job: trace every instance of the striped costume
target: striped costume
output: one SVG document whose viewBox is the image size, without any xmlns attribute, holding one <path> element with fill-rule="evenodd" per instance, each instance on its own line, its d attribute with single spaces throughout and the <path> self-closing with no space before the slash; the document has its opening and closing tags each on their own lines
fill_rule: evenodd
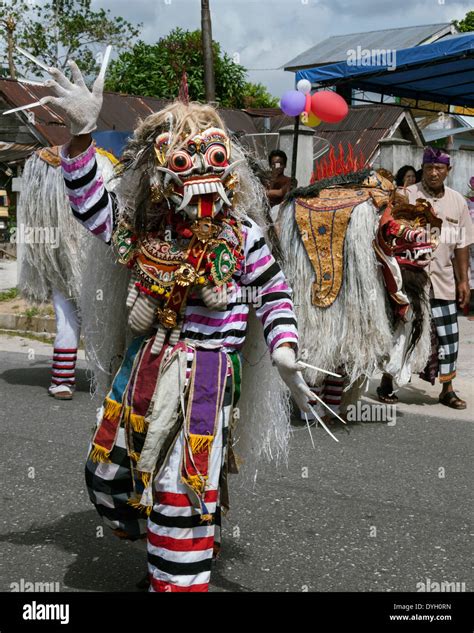
<svg viewBox="0 0 474 633">
<path fill-rule="evenodd" d="M 90 498 L 105 521 L 120 536 L 137 539 L 147 532 L 149 573 L 152 591 L 207 591 L 217 526 L 220 522 L 220 509 L 228 507 L 226 484 L 234 409 L 239 397 L 241 365 L 240 352 L 245 340 L 250 303 L 254 305 L 256 314 L 262 324 L 267 346 L 271 352 L 283 344 L 297 344 L 298 337 L 290 290 L 279 266 L 271 254 L 260 229 L 254 221 L 246 218 L 241 221 L 243 244 L 243 264 L 232 277 L 233 290 L 226 308 L 211 310 L 197 291 L 192 291 L 187 298 L 178 344 L 167 342 L 158 355 L 152 352 L 155 334 L 136 337 L 129 347 L 100 412 L 86 467 L 86 479 Z M 79 156 L 69 159 L 63 151 L 62 164 L 66 187 L 74 216 L 90 231 L 105 242 L 110 243 L 117 225 L 118 203 L 114 194 L 107 191 L 98 169 L 93 146 Z M 211 438 L 192 430 L 210 424 L 213 429 Z M 205 472 L 205 489 L 191 486 Z"/>
</svg>

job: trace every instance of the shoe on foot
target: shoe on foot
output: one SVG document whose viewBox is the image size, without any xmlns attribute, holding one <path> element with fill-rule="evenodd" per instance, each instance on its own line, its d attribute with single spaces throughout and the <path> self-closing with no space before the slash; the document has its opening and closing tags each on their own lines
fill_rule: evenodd
<svg viewBox="0 0 474 633">
<path fill-rule="evenodd" d="M 73 388 L 70 386 L 65 384 L 63 385 L 51 385 L 48 390 L 49 395 L 56 399 L 65 400 L 71 400 L 73 397 Z"/>
<path fill-rule="evenodd" d="M 454 391 L 449 391 L 439 396 L 439 402 L 442 404 L 451 408 L 461 410 L 466 409 L 467 403 L 463 400 L 458 397 Z"/>
</svg>

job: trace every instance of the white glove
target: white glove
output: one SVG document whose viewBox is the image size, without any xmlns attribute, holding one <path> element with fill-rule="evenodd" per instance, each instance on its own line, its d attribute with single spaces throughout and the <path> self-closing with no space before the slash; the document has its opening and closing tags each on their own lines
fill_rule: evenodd
<svg viewBox="0 0 474 633">
<path fill-rule="evenodd" d="M 289 347 L 280 346 L 273 352 L 272 357 L 273 364 L 277 367 L 279 373 L 282 379 L 288 387 L 299 409 L 307 413 L 311 412 L 308 405 L 314 399 L 314 395 L 309 387 L 306 383 L 301 373 L 302 365 L 296 361 L 295 350 Z"/>
<path fill-rule="evenodd" d="M 70 133 L 75 136 L 92 132 L 97 126 L 97 121 L 102 107 L 104 79 L 100 74 L 96 79 L 90 92 L 87 87 L 80 70 L 74 61 L 69 60 L 68 64 L 71 68 L 74 84 L 58 69 L 50 67 L 49 72 L 54 79 L 45 81 L 45 86 L 53 88 L 56 95 L 44 97 L 39 101 L 43 104 L 49 103 L 59 107 L 66 113 L 70 120 Z"/>
</svg>

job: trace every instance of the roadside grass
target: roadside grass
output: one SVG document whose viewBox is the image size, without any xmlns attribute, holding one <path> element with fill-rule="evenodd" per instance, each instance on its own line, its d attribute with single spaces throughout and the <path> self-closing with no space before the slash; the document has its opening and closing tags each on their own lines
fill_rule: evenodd
<svg viewBox="0 0 474 633">
<path fill-rule="evenodd" d="M 10 338 L 24 338 L 44 343 L 51 344 L 54 340 L 55 335 L 46 333 L 40 334 L 24 331 L 18 331 L 3 329 L 0 328 L 0 334 L 7 336 Z"/>
<path fill-rule="evenodd" d="M 52 344 L 54 342 L 55 334 L 53 333 L 49 334 L 45 332 L 41 334 L 27 331 L 20 331 L 4 329 L 0 328 L 0 335 L 4 335 L 10 338 L 23 338 L 32 340 L 48 344 Z M 78 350 L 83 350 L 84 348 L 83 340 L 81 339 L 79 342 Z"/>
<path fill-rule="evenodd" d="M 0 302 L 3 301 L 8 301 L 17 298 L 19 294 L 18 288 L 10 288 L 10 289 L 3 291 L 0 292 Z"/>
</svg>

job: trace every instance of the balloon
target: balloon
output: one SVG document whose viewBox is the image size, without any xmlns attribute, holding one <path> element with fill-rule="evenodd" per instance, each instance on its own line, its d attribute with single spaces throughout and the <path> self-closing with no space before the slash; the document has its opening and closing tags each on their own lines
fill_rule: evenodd
<svg viewBox="0 0 474 633">
<path fill-rule="evenodd" d="M 318 126 L 321 122 L 322 121 L 311 112 L 307 113 L 305 110 L 300 116 L 300 122 L 304 125 L 305 125 L 309 127 L 314 127 Z"/>
<path fill-rule="evenodd" d="M 310 93 L 311 92 L 311 88 L 312 86 L 310 81 L 306 79 L 302 79 L 297 83 L 296 87 L 297 91 L 298 91 L 306 95 Z"/>
<path fill-rule="evenodd" d="M 334 92 L 330 91 L 321 91 L 313 94 L 312 97 L 312 113 L 322 121 L 330 123 L 334 123 L 342 120 L 348 113 L 348 106 L 345 100 L 341 96 Z"/>
<path fill-rule="evenodd" d="M 319 125 L 321 123 L 321 119 L 314 115 L 315 114 L 311 111 L 308 115 L 308 119 L 307 120 L 306 125 L 310 127 L 315 127 Z"/>
<path fill-rule="evenodd" d="M 306 101 L 305 95 L 295 90 L 292 90 L 285 92 L 281 99 L 280 106 L 283 112 L 289 116 L 298 116 L 303 111 L 305 107 Z"/>
</svg>

